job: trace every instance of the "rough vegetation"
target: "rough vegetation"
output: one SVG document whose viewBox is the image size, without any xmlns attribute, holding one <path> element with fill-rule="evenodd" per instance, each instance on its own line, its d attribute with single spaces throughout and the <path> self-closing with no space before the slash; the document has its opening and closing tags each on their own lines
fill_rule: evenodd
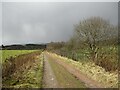
<svg viewBox="0 0 120 90">
<path fill-rule="evenodd" d="M 75 50 L 74 49 L 70 50 L 65 47 L 60 49 L 55 50 L 51 51 L 62 56 L 64 56 L 72 59 L 76 61 L 82 61 L 80 62 L 84 61 L 88 62 L 89 61 L 93 62 L 97 65 L 104 68 L 106 71 L 110 71 L 110 72 L 114 71 L 118 71 L 118 47 L 117 45 L 115 46 L 112 45 L 108 46 L 101 46 L 101 48 L 99 48 L 97 59 L 96 61 L 92 61 L 91 54 L 89 48 L 85 47 L 87 48 L 82 48 Z"/>
<path fill-rule="evenodd" d="M 2 72 L 3 72 L 2 74 L 3 88 L 32 88 L 30 87 L 36 88 L 34 87 L 38 88 L 41 87 L 42 83 L 41 84 L 42 80 L 42 75 L 43 61 L 43 57 L 41 53 L 41 51 L 36 51 L 26 54 L 21 55 L 14 58 L 9 58 L 8 63 L 4 63 L 3 66 Z"/>
</svg>

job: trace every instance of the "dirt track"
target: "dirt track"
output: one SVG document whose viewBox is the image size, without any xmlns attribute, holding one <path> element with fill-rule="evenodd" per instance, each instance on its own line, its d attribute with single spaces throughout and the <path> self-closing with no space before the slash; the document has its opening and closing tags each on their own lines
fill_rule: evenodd
<svg viewBox="0 0 120 90">
<path fill-rule="evenodd" d="M 58 88 L 58 83 L 54 74 L 48 61 L 48 58 L 45 54 L 44 57 L 44 70 L 43 83 L 43 87 L 46 88 Z"/>
<path fill-rule="evenodd" d="M 44 79 L 44 81 L 47 83 L 45 84 L 49 86 L 46 87 L 53 87 L 51 88 L 57 87 L 61 87 L 57 85 L 59 84 L 58 83 L 54 74 L 50 65 L 48 61 L 49 58 L 52 58 L 52 62 L 53 61 L 65 68 L 68 72 L 78 79 L 82 82 L 84 82 L 86 87 L 91 88 L 103 88 L 103 86 L 97 82 L 93 80 L 90 78 L 89 78 L 78 70 L 72 66 L 67 64 L 63 62 L 59 59 L 45 52 L 44 55 L 45 59 L 44 57 L 45 61 L 45 66 L 43 67 L 45 67 L 44 71 L 45 69 L 44 76 L 45 74 Z"/>
</svg>

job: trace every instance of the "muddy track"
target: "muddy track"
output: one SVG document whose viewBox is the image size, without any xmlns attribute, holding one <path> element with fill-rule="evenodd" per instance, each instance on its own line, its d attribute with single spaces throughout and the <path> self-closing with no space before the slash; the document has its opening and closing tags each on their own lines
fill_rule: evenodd
<svg viewBox="0 0 120 90">
<path fill-rule="evenodd" d="M 104 86 L 97 82 L 88 77 L 82 73 L 77 69 L 75 68 L 71 65 L 69 65 L 64 62 L 63 62 L 58 58 L 54 57 L 51 55 L 47 53 L 44 54 L 46 60 L 47 58 L 48 60 L 48 57 L 52 58 L 53 62 L 54 61 L 65 68 L 66 70 L 77 78 L 81 81 L 85 83 L 86 87 L 91 88 L 104 88 Z"/>
<path fill-rule="evenodd" d="M 58 83 L 54 74 L 50 65 L 48 61 L 48 58 L 45 54 L 44 57 L 44 70 L 43 81 L 43 85 L 41 85 L 45 88 L 58 88 Z"/>
</svg>

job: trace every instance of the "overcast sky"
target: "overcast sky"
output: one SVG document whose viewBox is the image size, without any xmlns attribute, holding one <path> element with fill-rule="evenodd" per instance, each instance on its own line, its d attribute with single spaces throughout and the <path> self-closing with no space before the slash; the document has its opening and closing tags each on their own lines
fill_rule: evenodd
<svg viewBox="0 0 120 90">
<path fill-rule="evenodd" d="M 102 2 L 104 3 L 96 2 L 97 3 L 92 2 L 88 3 L 89 2 L 84 3 L 80 2 L 75 3 L 71 2 L 26 2 L 17 2 L 19 3 L 11 2 L 5 2 L 3 3 L 2 4 L 2 43 L 6 45 L 7 44 L 17 44 L 36 43 L 45 43 L 53 41 L 65 41 L 69 39 L 72 35 L 73 34 L 74 24 L 76 24 L 81 20 L 88 18 L 92 16 L 99 16 L 105 19 L 111 21 L 109 22 L 117 26 L 118 18 L 118 3 L 116 2 Z M 1 14 L 0 16 L 1 18 Z"/>
</svg>

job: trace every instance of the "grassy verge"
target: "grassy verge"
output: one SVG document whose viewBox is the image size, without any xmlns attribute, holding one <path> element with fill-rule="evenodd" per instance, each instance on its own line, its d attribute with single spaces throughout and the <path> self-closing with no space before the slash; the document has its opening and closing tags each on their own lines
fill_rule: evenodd
<svg viewBox="0 0 120 90">
<path fill-rule="evenodd" d="M 68 64 L 72 65 L 79 70 L 85 74 L 89 77 L 93 79 L 94 80 L 95 80 L 104 85 L 106 86 L 104 87 L 114 87 L 112 88 L 116 87 L 114 88 L 118 87 L 118 73 L 116 72 L 109 72 L 105 71 L 105 69 L 101 67 L 96 65 L 92 62 L 85 62 L 81 61 L 83 62 L 78 61 L 80 62 L 74 61 L 71 59 L 64 57 L 60 57 L 62 56 L 55 54 L 53 54 L 49 53 L 52 55 L 57 58 L 58 58 L 62 61 Z"/>
<path fill-rule="evenodd" d="M 17 57 L 15 59 L 13 63 L 10 63 L 13 65 L 11 66 L 16 65 L 14 68 L 15 68 L 13 72 L 13 73 L 10 74 L 10 75 L 2 76 L 4 77 L 3 80 L 3 87 L 8 88 L 41 88 L 42 86 L 42 78 L 43 74 L 42 76 L 43 66 L 43 57 L 41 53 L 41 51 L 36 51 L 38 52 L 32 52 L 32 53 Z M 19 65 L 19 61 L 23 62 L 21 63 L 23 64 Z"/>
<path fill-rule="evenodd" d="M 50 60 L 49 61 L 55 75 L 58 82 L 61 87 L 66 88 L 85 88 L 85 87 L 84 83 L 81 82 L 71 74 L 62 66 L 57 63 L 53 60 L 49 58 Z"/>
<path fill-rule="evenodd" d="M 88 47 L 83 47 L 76 49 L 73 48 L 72 50 L 72 48 L 68 49 L 64 47 L 64 48 L 53 50 L 53 52 L 62 56 L 63 56 L 67 57 L 76 61 L 81 61 L 79 62 L 86 61 L 94 61 L 95 64 L 101 67 L 102 67 L 107 71 L 114 71 L 118 70 L 118 45 L 109 45 L 103 46 L 105 45 L 99 45 L 96 53 L 97 53 L 96 56 L 96 60 L 93 60 L 93 55 L 91 49 Z"/>
<path fill-rule="evenodd" d="M 18 87 L 25 88 L 23 87 L 27 88 L 25 87 L 32 88 L 42 88 L 42 81 L 43 71 L 42 73 L 43 69 L 43 59 L 42 55 L 40 56 L 38 56 L 32 66 L 29 70 L 25 70 L 23 73 L 22 79 L 23 78 L 18 84 L 13 87 L 16 88 L 20 88 Z"/>
</svg>

